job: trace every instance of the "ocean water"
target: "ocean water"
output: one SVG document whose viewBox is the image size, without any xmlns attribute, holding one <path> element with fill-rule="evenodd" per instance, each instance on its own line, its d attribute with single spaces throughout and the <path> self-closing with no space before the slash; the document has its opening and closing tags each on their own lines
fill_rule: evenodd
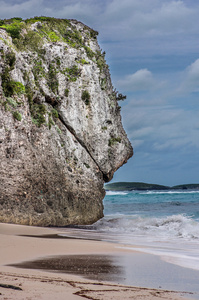
<svg viewBox="0 0 199 300">
<path fill-rule="evenodd" d="M 192 269 L 199 270 L 199 191 L 189 190 L 177 190 L 175 191 L 145 191 L 115 192 L 107 191 L 104 201 L 104 218 L 90 226 L 81 226 L 77 228 L 70 229 L 70 236 L 78 236 L 82 238 L 99 239 L 106 241 L 110 241 L 118 243 L 118 247 L 125 247 L 131 250 L 135 245 L 138 250 L 151 254 L 159 255 L 164 260 L 170 263 Z"/>
<path fill-rule="evenodd" d="M 95 224 L 98 231 L 108 233 L 115 239 L 121 243 L 132 245 L 141 246 L 143 252 L 154 254 L 161 256 L 163 260 L 185 267 L 199 270 L 199 191 L 189 190 L 181 190 L 177 191 L 144 191 L 122 192 L 107 192 L 104 202 L 105 208 L 105 217 Z"/>
</svg>

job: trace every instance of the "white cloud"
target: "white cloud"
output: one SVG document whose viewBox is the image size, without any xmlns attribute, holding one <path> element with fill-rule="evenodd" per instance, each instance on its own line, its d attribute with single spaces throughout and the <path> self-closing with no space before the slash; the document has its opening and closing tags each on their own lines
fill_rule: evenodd
<svg viewBox="0 0 199 300">
<path fill-rule="evenodd" d="M 176 90 L 181 93 L 187 92 L 185 93 L 192 92 L 199 92 L 199 59 L 196 59 L 192 64 L 187 67 L 185 71 L 181 74 L 182 79 L 179 88 Z"/>
<path fill-rule="evenodd" d="M 127 75 L 125 78 L 118 81 L 118 85 L 126 89 L 126 90 L 137 91 L 142 91 L 149 90 L 154 88 L 156 84 L 155 80 L 153 77 L 153 75 L 149 70 L 145 69 L 141 69 L 136 72 L 130 75 Z"/>
<path fill-rule="evenodd" d="M 199 59 L 198 59 L 187 68 L 187 72 L 186 85 L 193 89 L 194 90 L 195 90 L 199 91 Z"/>
<path fill-rule="evenodd" d="M 43 10 L 44 5 L 43 4 L 43 0 L 28 0 L 30 1 L 25 1 L 21 3 L 13 4 L 6 1 L 0 1 L 0 8 L 1 6 L 0 13 L 0 18 L 7 18 L 18 17 L 27 18 L 31 16 L 34 16 L 34 12 L 37 15 L 41 15 Z"/>
<path fill-rule="evenodd" d="M 134 149 L 136 148 L 136 149 L 142 145 L 143 145 L 144 141 L 145 140 L 137 139 L 134 138 L 132 141 Z"/>
<path fill-rule="evenodd" d="M 73 19 L 78 19 L 78 20 L 83 22 L 87 25 L 92 27 L 92 24 L 94 24 L 96 19 L 97 18 L 95 17 L 100 15 L 101 11 L 100 5 L 96 3 L 89 0 L 84 0 L 86 1 L 75 1 L 69 5 L 67 4 L 55 9 L 52 6 L 50 14 L 53 15 L 53 13 L 56 14 L 56 17 L 66 18 Z"/>
<path fill-rule="evenodd" d="M 183 1 L 169 1 L 165 2 L 160 0 L 157 5 L 146 13 L 141 12 L 136 18 L 139 26 L 146 32 L 153 35 L 160 34 L 170 34 L 187 30 L 193 24 L 191 18 L 191 17 L 195 16 L 195 12 L 189 8 L 184 5 Z M 132 23 L 135 24 L 135 21 Z"/>
<path fill-rule="evenodd" d="M 195 79 L 197 77 L 198 80 L 199 78 L 199 59 L 198 59 L 187 68 L 188 72 L 188 76 Z"/>
<path fill-rule="evenodd" d="M 195 152 L 199 150 L 199 139 L 197 138 L 199 133 L 198 126 L 198 111 L 187 111 L 181 107 L 158 105 L 160 106 L 136 107 L 134 108 L 132 104 L 123 108 L 123 122 L 128 133 L 129 138 L 133 141 L 136 140 L 141 140 L 144 142 L 133 145 L 137 152 L 142 152 L 159 153 L 160 151 L 166 155 L 174 151 L 180 155 L 191 149 L 195 148 Z"/>
<path fill-rule="evenodd" d="M 146 137 L 150 135 L 152 132 L 153 134 L 154 128 L 150 126 L 146 127 L 143 127 L 136 130 L 134 130 L 133 135 L 135 139 L 139 138 L 140 139 L 144 137 Z"/>
<path fill-rule="evenodd" d="M 75 18 L 86 22 L 86 20 L 93 22 L 97 15 L 100 11 L 99 7 L 96 3 L 89 0 L 81 1 L 73 1 L 71 4 L 71 1 L 67 2 L 67 1 L 63 2 L 58 0 L 55 2 L 49 1 L 45 3 L 45 0 L 26 0 L 19 3 L 11 3 L 4 1 L 0 0 L 0 8 L 1 6 L 0 14 L 0 18 L 9 18 L 17 16 L 24 18 L 26 18 L 43 15 L 48 16 L 62 18 Z"/>
<path fill-rule="evenodd" d="M 106 11 L 102 17 L 104 21 L 105 26 L 109 25 L 112 29 L 115 28 L 115 36 L 125 39 L 133 38 L 161 36 L 171 35 L 188 32 L 197 32 L 197 24 L 199 24 L 198 15 L 199 7 L 191 7 L 186 6 L 185 2 L 176 0 L 177 1 L 153 0 L 148 1 L 144 0 L 143 1 L 135 0 L 123 0 L 122 2 L 119 0 L 114 0 L 107 3 Z"/>
</svg>

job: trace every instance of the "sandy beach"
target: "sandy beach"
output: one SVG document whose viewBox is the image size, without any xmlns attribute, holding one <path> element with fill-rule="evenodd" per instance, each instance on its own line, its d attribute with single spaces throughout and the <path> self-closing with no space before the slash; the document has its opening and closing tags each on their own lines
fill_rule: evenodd
<svg viewBox="0 0 199 300">
<path fill-rule="evenodd" d="M 121 279 L 124 274 L 125 262 L 131 261 L 131 265 L 135 264 L 135 279 L 136 277 L 136 260 L 141 267 L 151 257 L 136 251 L 134 252 L 124 248 L 120 248 L 117 244 L 104 242 L 79 239 L 63 238 L 58 238 L 57 234 L 61 233 L 59 228 L 45 228 L 26 226 L 7 224 L 0 224 L 0 238 L 1 242 L 0 251 L 0 299 L 53 299 L 66 300 L 85 299 L 101 300 L 112 299 L 194 299 L 194 294 L 182 291 L 178 292 L 163 289 L 163 287 L 155 288 L 148 286 L 139 287 L 135 285 L 127 285 L 125 279 L 123 284 Z"/>
</svg>

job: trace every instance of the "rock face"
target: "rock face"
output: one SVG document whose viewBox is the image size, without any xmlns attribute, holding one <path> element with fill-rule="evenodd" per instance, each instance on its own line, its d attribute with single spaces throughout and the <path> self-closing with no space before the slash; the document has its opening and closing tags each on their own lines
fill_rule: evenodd
<svg viewBox="0 0 199 300">
<path fill-rule="evenodd" d="M 0 21 L 0 161 L 1 165 L 0 180 L 0 222 L 45 226 L 62 226 L 72 224 L 91 224 L 103 216 L 103 206 L 102 201 L 105 195 L 103 184 L 111 179 L 115 171 L 126 162 L 133 153 L 131 145 L 122 126 L 118 101 L 121 96 L 113 90 L 108 67 L 97 41 L 97 32 L 75 20 L 69 20 L 40 17 L 23 21 L 19 18 L 8 20 Z"/>
</svg>

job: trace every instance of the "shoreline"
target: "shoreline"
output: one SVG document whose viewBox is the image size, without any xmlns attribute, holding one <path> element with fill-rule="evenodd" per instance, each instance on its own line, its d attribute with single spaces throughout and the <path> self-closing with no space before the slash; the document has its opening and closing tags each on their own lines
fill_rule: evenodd
<svg viewBox="0 0 199 300">
<path fill-rule="evenodd" d="M 0 299 L 37 299 L 63 299 L 72 300 L 84 298 L 99 299 L 132 299 L 132 297 L 138 299 L 174 299 L 199 299 L 196 294 L 191 291 L 185 293 L 183 289 L 177 292 L 169 290 L 163 286 L 160 290 L 160 285 L 155 288 L 147 284 L 147 279 L 150 273 L 152 266 L 158 263 L 161 269 L 169 264 L 161 261 L 154 255 L 151 261 L 152 256 L 136 251 L 135 247 L 133 251 L 123 248 L 119 248 L 117 244 L 100 241 L 92 240 L 68 238 L 56 238 L 56 235 L 62 232 L 57 228 L 44 228 L 0 223 L 0 237 L 1 241 L 0 254 Z M 143 279 L 140 287 L 135 287 L 132 283 L 143 274 L 138 272 L 139 269 L 145 272 L 146 284 Z M 28 265 L 26 269 L 22 267 L 24 263 L 29 264 L 40 259 L 39 265 L 33 268 Z M 48 265 L 46 269 L 39 268 L 42 260 L 43 265 L 47 263 Z M 17 290 L 7 287 L 7 289 L 4 285 L 17 287 L 23 290 Z M 132 277 L 132 272 L 135 277 L 130 281 L 123 279 Z M 20 268 L 12 265 L 21 264 Z M 75 271 L 75 265 L 79 271 L 79 273 Z M 69 258 L 71 263 L 69 272 Z M 62 270 L 57 267 L 57 265 L 61 266 Z M 49 272 L 49 264 L 52 266 Z M 128 274 L 130 269 L 131 275 Z M 54 270 L 58 268 L 56 272 Z"/>
</svg>

